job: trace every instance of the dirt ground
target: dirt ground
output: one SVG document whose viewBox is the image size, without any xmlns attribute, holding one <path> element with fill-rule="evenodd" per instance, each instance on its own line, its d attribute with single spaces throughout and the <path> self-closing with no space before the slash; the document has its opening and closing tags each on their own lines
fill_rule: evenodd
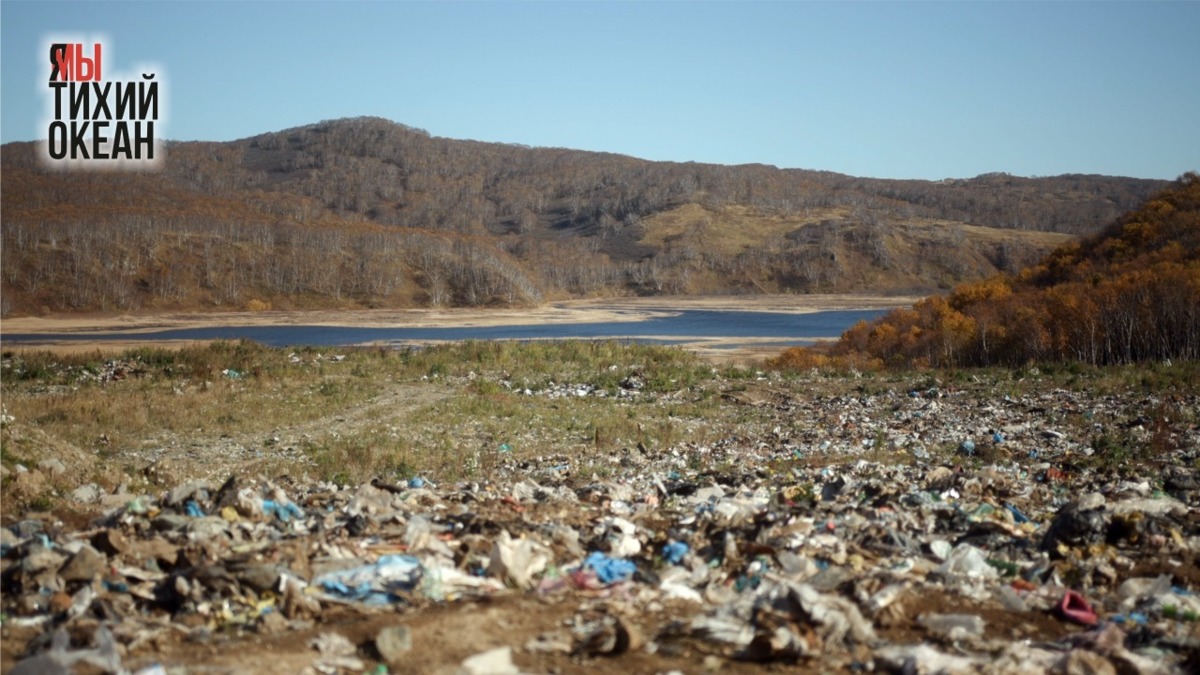
<svg viewBox="0 0 1200 675">
<path fill-rule="evenodd" d="M 310 641 L 320 633 L 333 630 L 346 636 L 355 645 L 369 645 L 363 650 L 371 659 L 378 657 L 369 646 L 383 627 L 401 625 L 410 629 L 414 646 L 405 662 L 390 669 L 398 673 L 455 673 L 458 663 L 479 652 L 508 645 L 522 645 L 569 623 L 578 610 L 578 599 L 561 596 L 538 599 L 519 596 L 433 607 L 369 613 L 348 611 L 323 618 L 321 627 L 240 641 L 232 636 L 201 648 L 173 638 L 158 645 L 158 654 L 131 661 L 131 665 L 150 665 L 158 658 L 188 667 L 189 672 L 243 672 L 266 673 L 299 672 L 312 661 Z M 766 664 L 725 659 L 720 650 L 698 639 L 682 636 L 660 644 L 658 653 L 629 652 L 617 657 L 534 653 L 515 650 L 513 661 L 523 672 L 565 675 L 685 672 L 759 673 L 764 672 L 827 673 L 821 664 Z M 948 608 L 979 614 L 988 622 L 990 638 L 1056 640 L 1081 631 L 1047 614 L 1020 615 L 1002 610 L 984 609 L 957 598 L 939 596 L 926 598 L 911 610 L 914 616 L 927 612 L 945 612 Z M 643 635 L 662 634 L 680 613 L 667 606 L 660 612 L 629 617 L 629 625 Z M 884 637 L 895 641 L 922 640 L 922 633 L 907 626 L 881 632 Z"/>
</svg>

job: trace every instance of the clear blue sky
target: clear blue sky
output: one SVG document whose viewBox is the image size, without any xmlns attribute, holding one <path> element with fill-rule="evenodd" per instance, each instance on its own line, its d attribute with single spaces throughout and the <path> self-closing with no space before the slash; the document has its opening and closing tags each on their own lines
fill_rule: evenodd
<svg viewBox="0 0 1200 675">
<path fill-rule="evenodd" d="M 422 128 L 437 136 L 616 152 L 656 160 L 750 163 L 836 171 L 860 176 L 941 179 L 1001 170 L 1020 175 L 1095 173 L 1171 179 L 1200 165 L 1200 2 L 510 2 L 35 2 L 4 0 L 0 5 L 0 136 L 4 142 L 41 138 L 46 68 L 40 42 L 50 32 L 105 33 L 112 43 L 104 68 L 125 71 L 142 62 L 160 63 L 170 94 L 166 136 L 178 140 L 229 140 L 338 117 L 374 115 Z"/>
</svg>

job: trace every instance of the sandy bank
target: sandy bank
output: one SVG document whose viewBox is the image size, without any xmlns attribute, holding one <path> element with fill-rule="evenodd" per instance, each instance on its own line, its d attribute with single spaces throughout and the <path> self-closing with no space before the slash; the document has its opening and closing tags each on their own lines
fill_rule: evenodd
<svg viewBox="0 0 1200 675">
<path fill-rule="evenodd" d="M 88 331 L 107 331 L 144 332 L 154 330 L 224 326 L 276 326 L 299 325 L 395 328 L 408 327 L 461 327 L 515 325 L 533 323 L 580 323 L 636 321 L 675 311 L 688 310 L 760 311 L 804 313 L 833 310 L 890 308 L 910 305 L 919 298 L 851 295 L 762 295 L 758 296 L 692 296 L 572 300 L 531 308 L 499 309 L 462 308 L 446 309 L 316 310 L 249 312 L 161 313 L 96 315 L 69 314 L 11 318 L 0 321 L 0 333 L 54 333 Z"/>
<path fill-rule="evenodd" d="M 703 296 L 600 299 L 566 301 L 533 308 L 493 309 L 312 310 L 296 311 L 125 314 L 119 315 L 69 315 L 11 318 L 0 322 L 0 344 L 4 334 L 42 334 L 96 332 L 119 332 L 129 335 L 164 330 L 232 326 L 345 326 L 379 328 L 453 328 L 535 324 L 553 324 L 634 322 L 685 310 L 708 310 L 807 313 L 830 310 L 875 309 L 910 306 L 917 298 L 849 295 L 768 295 L 764 296 Z M 120 350 L 135 346 L 179 347 L 194 342 L 189 340 L 148 341 L 117 338 L 91 341 L 51 342 L 28 348 L 68 351 Z M 741 338 L 658 336 L 664 339 L 677 339 L 687 348 L 712 357 L 745 356 L 744 349 L 761 340 Z M 754 352 L 764 351 L 761 345 Z"/>
</svg>

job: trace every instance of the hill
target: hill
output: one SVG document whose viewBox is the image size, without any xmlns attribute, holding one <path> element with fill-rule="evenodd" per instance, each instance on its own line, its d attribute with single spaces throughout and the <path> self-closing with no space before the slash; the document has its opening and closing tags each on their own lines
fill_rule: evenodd
<svg viewBox="0 0 1200 675">
<path fill-rule="evenodd" d="M 1038 263 L 1013 275 L 1000 275 L 957 287 L 947 296 L 930 297 L 905 310 L 894 311 L 873 323 L 861 323 L 846 333 L 832 349 L 833 354 L 852 361 L 871 360 L 899 365 L 963 366 L 1063 361 L 1097 364 L 1131 363 L 1140 361 L 1200 358 L 1200 175 L 1191 172 L 1097 234 L 1058 248 Z M 808 366 L 824 358 L 804 350 L 790 350 L 777 359 L 778 366 Z"/>
<path fill-rule="evenodd" d="M 621 155 L 436 138 L 421 130 L 372 117 L 329 121 L 226 143 L 170 143 L 165 169 L 157 173 L 66 173 L 42 169 L 32 142 L 2 148 L 3 258 L 2 315 L 63 311 L 230 308 L 530 304 L 553 298 L 601 295 L 788 292 L 909 292 L 942 288 L 1027 264 L 1073 236 L 1093 232 L 1164 185 L 1161 181 L 1078 175 L 1031 179 L 998 174 L 938 182 L 864 179 L 821 171 L 646 161 Z"/>
</svg>

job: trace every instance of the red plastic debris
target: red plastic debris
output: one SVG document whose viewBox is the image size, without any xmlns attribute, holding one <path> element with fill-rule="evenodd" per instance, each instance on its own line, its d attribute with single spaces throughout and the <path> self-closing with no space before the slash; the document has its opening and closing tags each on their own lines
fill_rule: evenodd
<svg viewBox="0 0 1200 675">
<path fill-rule="evenodd" d="M 1095 625 L 1098 621 L 1098 617 L 1084 598 L 1078 593 L 1074 591 L 1067 591 L 1057 608 L 1061 616 L 1065 619 L 1072 622 L 1087 626 Z"/>
<path fill-rule="evenodd" d="M 1020 591 L 1033 591 L 1037 589 L 1037 585 L 1027 580 L 1018 578 L 1016 579 L 1010 584 L 1013 589 Z"/>
<path fill-rule="evenodd" d="M 1052 482 L 1064 482 L 1067 478 L 1067 474 L 1056 468 L 1052 467 L 1045 470 L 1045 480 Z"/>
</svg>

